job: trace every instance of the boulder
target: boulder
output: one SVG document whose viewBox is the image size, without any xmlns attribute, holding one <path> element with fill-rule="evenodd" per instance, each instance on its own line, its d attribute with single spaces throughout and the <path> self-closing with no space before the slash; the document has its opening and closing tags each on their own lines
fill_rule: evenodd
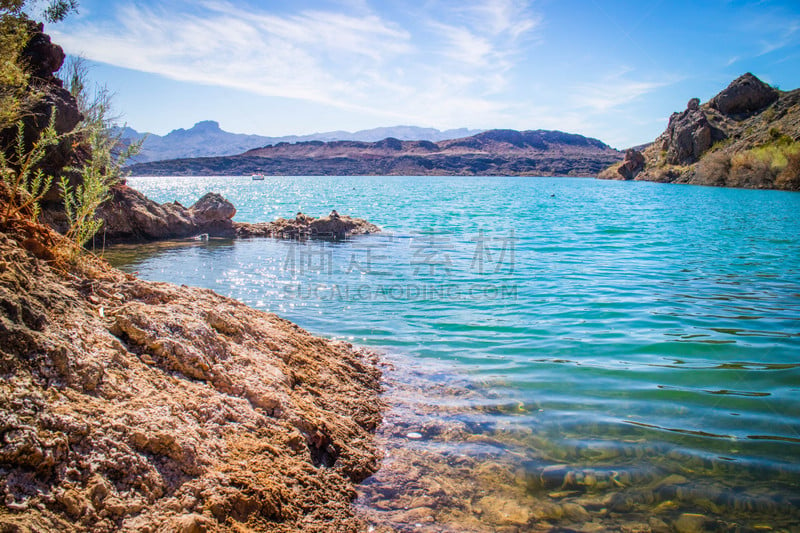
<svg viewBox="0 0 800 533">
<path fill-rule="evenodd" d="M 280 218 L 272 222 L 251 224 L 247 223 L 234 223 L 236 236 L 241 238 L 256 237 L 267 237 L 291 239 L 304 239 L 309 238 L 335 240 L 341 240 L 351 236 L 381 232 L 380 228 L 363 219 L 340 215 L 334 209 L 328 217 L 315 218 L 299 212 L 294 219 Z"/>
<path fill-rule="evenodd" d="M 746 73 L 732 82 L 727 88 L 711 99 L 709 103 L 711 107 L 726 115 L 746 115 L 760 110 L 768 106 L 777 100 L 779 96 L 779 92 L 750 73 Z"/>
<path fill-rule="evenodd" d="M 123 242 L 141 242 L 190 237 L 206 233 L 213 236 L 224 237 L 232 237 L 235 233 L 231 219 L 236 211 L 232 204 L 216 193 L 208 193 L 189 209 L 176 202 L 158 204 L 141 193 L 125 185 L 118 185 L 111 188 L 111 198 L 98 209 L 98 216 L 105 222 L 101 233 L 95 238 L 104 239 L 106 243 Z"/>
<path fill-rule="evenodd" d="M 54 75 L 62 66 L 65 59 L 65 53 L 61 47 L 51 42 L 51 37 L 43 32 L 43 24 L 30 21 L 28 29 L 30 36 L 29 40 L 22 54 L 24 60 L 30 67 L 29 71 L 33 77 L 53 83 L 61 86 L 61 81 Z"/>
<path fill-rule="evenodd" d="M 625 159 L 617 171 L 624 180 L 633 180 L 645 167 L 645 159 L 642 153 L 637 150 L 631 148 L 626 151 Z"/>
<path fill-rule="evenodd" d="M 210 223 L 214 223 L 232 219 L 236 213 L 236 209 L 233 204 L 217 193 L 207 193 L 190 208 L 196 222 L 201 225 Z"/>
</svg>

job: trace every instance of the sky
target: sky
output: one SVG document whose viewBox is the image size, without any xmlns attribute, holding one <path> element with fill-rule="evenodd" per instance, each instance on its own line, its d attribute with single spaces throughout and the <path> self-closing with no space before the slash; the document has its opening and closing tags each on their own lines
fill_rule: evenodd
<svg viewBox="0 0 800 533">
<path fill-rule="evenodd" d="M 555 129 L 595 137 L 619 149 L 651 141 L 665 129 L 670 113 L 682 110 L 692 96 L 706 101 L 746 71 L 784 90 L 800 88 L 800 0 L 746 2 L 731 0 L 692 1 L 524 0 L 425 0 L 411 1 L 345 0 L 241 1 L 215 0 L 80 0 L 79 13 L 45 29 L 67 53 L 88 59 L 92 79 L 115 93 L 115 108 L 129 127 L 161 135 L 206 120 L 217 120 L 225 131 L 275 136 L 400 125 L 448 128 Z"/>
</svg>

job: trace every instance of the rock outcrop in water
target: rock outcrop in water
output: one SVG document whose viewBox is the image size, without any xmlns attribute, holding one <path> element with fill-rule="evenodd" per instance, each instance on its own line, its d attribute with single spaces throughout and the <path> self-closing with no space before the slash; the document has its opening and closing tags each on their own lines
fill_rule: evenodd
<svg viewBox="0 0 800 533">
<path fill-rule="evenodd" d="M 423 141 L 402 141 L 393 137 L 374 142 L 360 142 L 354 141 L 282 143 L 252 150 L 236 156 L 179 159 L 132 165 L 130 170 L 136 175 L 248 175 L 252 173 L 275 175 L 483 175 L 592 176 L 602 169 L 622 158 L 622 154 L 596 139 L 555 131 L 490 130 L 473 136 L 437 142 Z"/>
<path fill-rule="evenodd" d="M 236 233 L 232 219 L 236 212 L 235 206 L 217 193 L 207 193 L 188 209 L 177 202 L 159 204 L 137 191 L 124 185 L 112 187 L 112 198 L 101 206 L 97 215 L 104 220 L 103 229 L 96 239 L 104 239 L 108 242 L 137 242 L 192 237 L 201 234 L 207 234 L 224 237 L 233 237 Z"/>
<path fill-rule="evenodd" d="M 363 219 L 340 215 L 334 210 L 329 216 L 316 218 L 300 213 L 293 219 L 280 218 L 274 222 L 253 224 L 243 223 L 233 223 L 237 237 L 266 237 L 295 239 L 312 238 L 340 240 L 350 236 L 381 232 L 380 228 Z"/>
<path fill-rule="evenodd" d="M 288 239 L 314 238 L 340 240 L 352 236 L 381 232 L 379 227 L 363 219 L 338 214 L 335 210 L 327 217 L 316 218 L 300 213 L 293 219 L 280 218 L 274 222 L 252 223 L 241 223 L 232 220 L 236 213 L 234 205 L 217 193 L 207 193 L 188 209 L 177 202 L 158 204 L 141 193 L 123 184 L 112 188 L 112 198 L 99 208 L 98 215 L 104 222 L 102 232 L 95 237 L 96 245 L 128 242 L 143 242 L 194 237 L 201 235 L 228 238 L 266 237 Z M 49 223 L 57 228 L 64 221 L 58 220 L 57 213 L 48 212 Z"/>
<path fill-rule="evenodd" d="M 701 105 L 699 99 L 692 98 L 683 112 L 673 114 L 664 133 L 642 151 L 643 161 L 641 165 L 627 155 L 623 163 L 613 165 L 598 175 L 604 179 L 631 179 L 663 182 L 750 188 L 769 188 L 791 190 L 800 190 L 800 89 L 784 92 L 769 86 L 748 72 L 734 81 L 708 102 Z"/>
<path fill-rule="evenodd" d="M 54 251 L 60 237 L 44 227 L 14 220 L 0 228 L 0 471 L 0 531 L 183 531 L 362 531 L 366 528 L 353 514 L 354 485 L 374 471 L 379 461 L 371 433 L 380 422 L 379 375 L 371 356 L 344 343 L 316 338 L 289 322 L 205 290 L 142 281 L 93 261 L 79 267 L 60 260 Z"/>
</svg>

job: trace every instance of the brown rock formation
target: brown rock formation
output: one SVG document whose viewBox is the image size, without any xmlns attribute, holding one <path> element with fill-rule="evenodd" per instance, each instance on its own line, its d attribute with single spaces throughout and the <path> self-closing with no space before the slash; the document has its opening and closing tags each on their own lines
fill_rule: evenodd
<svg viewBox="0 0 800 533">
<path fill-rule="evenodd" d="M 36 255 L 46 251 L 52 260 L 51 244 L 60 238 L 46 229 L 17 221 L 0 229 L 0 469 L 0 531 L 138 531 L 365 531 L 350 507 L 355 485 L 376 469 L 378 460 L 371 433 L 380 422 L 379 374 L 368 354 L 355 351 L 349 345 L 313 337 L 293 324 L 205 290 L 142 281 L 98 263 L 86 263 L 79 270 L 64 263 L 55 268 Z"/>
<path fill-rule="evenodd" d="M 674 113 L 670 118 L 667 129 L 656 141 L 656 145 L 660 145 L 662 151 L 666 151 L 666 160 L 668 164 L 677 165 L 691 164 L 697 162 L 702 154 L 711 147 L 713 143 L 725 138 L 724 132 L 715 128 L 709 121 L 699 106 L 699 98 L 690 100 L 686 110 L 681 113 Z"/>
<path fill-rule="evenodd" d="M 724 115 L 736 115 L 753 113 L 765 108 L 777 100 L 779 96 L 779 92 L 766 84 L 750 73 L 746 73 L 732 82 L 727 88 L 710 100 L 709 105 Z"/>
<path fill-rule="evenodd" d="M 137 191 L 125 185 L 119 185 L 112 188 L 112 198 L 101 206 L 97 215 L 104 220 L 104 227 L 95 239 L 104 240 L 108 243 L 119 242 L 139 242 L 190 237 L 205 233 L 215 236 L 232 237 L 236 235 L 232 219 L 236 212 L 235 207 L 220 195 L 215 193 L 208 193 L 188 209 L 177 202 L 158 204 Z"/>
<path fill-rule="evenodd" d="M 328 217 L 315 218 L 299 212 L 294 220 L 281 218 L 273 222 L 252 224 L 244 223 L 234 223 L 237 237 L 269 237 L 295 239 L 314 238 L 340 240 L 355 235 L 367 234 L 381 232 L 380 228 L 360 218 L 352 218 L 346 215 L 340 215 L 334 210 Z"/>
<path fill-rule="evenodd" d="M 78 108 L 77 102 L 54 74 L 61 68 L 65 55 L 61 47 L 52 43 L 49 36 L 43 32 L 43 25 L 29 22 L 28 29 L 30 35 L 28 43 L 22 53 L 23 61 L 29 66 L 31 94 L 36 91 L 41 93 L 41 97 L 23 119 L 26 145 L 30 147 L 40 136 L 42 131 L 48 126 L 53 109 L 55 109 L 55 129 L 60 134 L 71 132 L 83 118 Z M 38 165 L 48 175 L 60 175 L 65 167 L 73 163 L 75 155 L 72 149 L 72 139 L 65 138 L 56 146 L 48 150 L 48 156 Z M 0 131 L 0 145 L 16 148 L 17 127 Z M 51 202 L 57 202 L 59 198 L 58 188 L 54 185 L 44 200 Z"/>
<path fill-rule="evenodd" d="M 673 114 L 665 131 L 654 143 L 643 150 L 644 164 L 640 171 L 630 172 L 620 164 L 610 167 L 597 176 L 603 179 L 618 179 L 631 175 L 633 179 L 663 182 L 753 188 L 800 189 L 800 176 L 795 160 L 800 139 L 800 89 L 785 92 L 774 89 L 749 73 L 740 77 L 708 102 L 702 105 L 697 98 L 690 100 L 685 111 Z M 766 159 L 765 154 L 780 153 L 781 157 Z M 761 148 L 769 150 L 757 153 Z"/>
</svg>

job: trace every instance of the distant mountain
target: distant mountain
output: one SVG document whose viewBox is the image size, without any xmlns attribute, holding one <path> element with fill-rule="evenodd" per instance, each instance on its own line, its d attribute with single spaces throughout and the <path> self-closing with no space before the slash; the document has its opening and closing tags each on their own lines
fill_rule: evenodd
<svg viewBox="0 0 800 533">
<path fill-rule="evenodd" d="M 605 179 L 628 179 L 716 186 L 767 189 L 800 190 L 800 89 L 782 91 L 768 85 L 749 72 L 738 78 L 708 102 L 701 104 L 698 98 L 690 99 L 685 110 L 671 116 L 666 130 L 654 142 L 639 149 L 628 150 L 624 161 L 605 170 L 598 177 Z"/>
<path fill-rule="evenodd" d="M 325 141 L 325 142 L 345 140 L 372 142 L 391 137 L 403 140 L 418 140 L 437 141 L 473 135 L 482 131 L 463 128 L 443 131 L 432 128 L 409 126 L 385 127 L 353 132 L 337 131 L 298 136 L 270 137 L 226 132 L 220 128 L 219 123 L 214 121 L 203 121 L 188 129 L 176 129 L 164 136 L 141 133 L 129 127 L 120 129 L 121 139 L 129 141 L 137 141 L 146 136 L 141 152 L 132 161 L 139 163 L 169 159 L 235 155 L 252 149 L 285 142 Z"/>
<path fill-rule="evenodd" d="M 283 142 L 249 151 L 239 155 L 222 157 L 186 158 L 132 165 L 130 169 L 134 175 L 248 175 L 254 173 L 273 175 L 543 175 L 590 176 L 622 159 L 622 153 L 596 139 L 555 131 L 490 130 L 471 136 L 436 142 L 423 140 L 405 141 L 391 137 L 375 142 L 351 141 L 308 141 L 296 143 Z"/>
</svg>

